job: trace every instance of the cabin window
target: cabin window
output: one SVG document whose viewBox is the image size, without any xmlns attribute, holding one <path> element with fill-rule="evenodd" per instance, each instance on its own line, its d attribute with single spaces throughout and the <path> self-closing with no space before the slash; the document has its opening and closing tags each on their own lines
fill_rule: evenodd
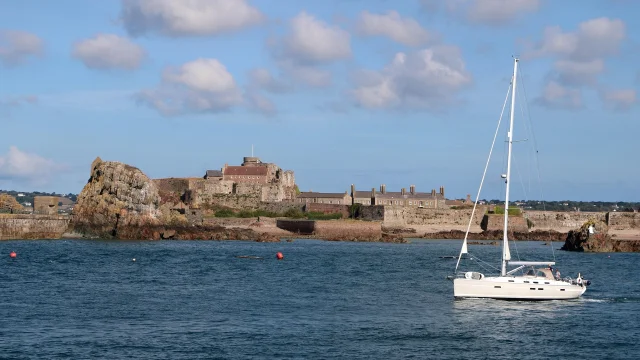
<svg viewBox="0 0 640 360">
<path fill-rule="evenodd" d="M 501 286 L 494 286 L 494 288 L 501 288 Z"/>
<path fill-rule="evenodd" d="M 538 290 L 544 290 L 544 288 L 538 288 Z"/>
<path fill-rule="evenodd" d="M 560 289 L 560 291 L 565 291 L 565 289 Z"/>
<path fill-rule="evenodd" d="M 514 280 L 508 280 L 508 282 L 514 282 Z"/>
<path fill-rule="evenodd" d="M 530 288 L 530 290 L 536 290 L 536 288 Z"/>
</svg>

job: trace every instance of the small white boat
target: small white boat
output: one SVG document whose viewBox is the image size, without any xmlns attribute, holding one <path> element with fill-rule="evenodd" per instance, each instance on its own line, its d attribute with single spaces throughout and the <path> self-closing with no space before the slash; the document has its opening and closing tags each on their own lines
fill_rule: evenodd
<svg viewBox="0 0 640 360">
<path fill-rule="evenodd" d="M 579 298 L 585 292 L 590 281 L 583 279 L 579 273 L 576 279 L 568 278 L 560 278 L 558 272 L 555 278 L 552 269 L 556 261 L 512 261 L 509 248 L 508 232 L 509 195 L 511 171 L 511 160 L 513 140 L 513 128 L 515 108 L 515 94 L 518 70 L 518 61 L 517 57 L 514 61 L 513 75 L 510 87 L 511 99 L 511 109 L 509 130 L 507 134 L 508 143 L 507 172 L 501 177 L 506 179 L 504 229 L 503 233 L 502 262 L 499 276 L 486 276 L 482 273 L 473 271 L 458 271 L 462 255 L 468 253 L 467 238 L 474 215 L 495 142 L 495 136 L 474 206 L 455 270 L 455 275 L 448 278 L 453 281 L 454 298 L 485 298 L 519 300 L 559 300 Z M 516 267 L 507 272 L 507 268 L 512 266 Z"/>
</svg>

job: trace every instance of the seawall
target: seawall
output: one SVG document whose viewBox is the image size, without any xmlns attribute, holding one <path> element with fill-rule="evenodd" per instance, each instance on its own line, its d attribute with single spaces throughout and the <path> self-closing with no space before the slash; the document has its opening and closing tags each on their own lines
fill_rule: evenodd
<svg viewBox="0 0 640 360">
<path fill-rule="evenodd" d="M 317 237 L 325 239 L 336 240 L 367 241 L 376 241 L 382 239 L 382 226 L 381 222 L 367 221 L 339 220 L 300 220 L 278 219 L 276 223 L 278 228 L 297 234 Z"/>
<path fill-rule="evenodd" d="M 70 216 L 64 215 L 43 215 L 21 214 L 0 214 L 0 240 L 23 239 L 60 239 L 63 233 L 67 230 L 70 220 Z"/>
</svg>

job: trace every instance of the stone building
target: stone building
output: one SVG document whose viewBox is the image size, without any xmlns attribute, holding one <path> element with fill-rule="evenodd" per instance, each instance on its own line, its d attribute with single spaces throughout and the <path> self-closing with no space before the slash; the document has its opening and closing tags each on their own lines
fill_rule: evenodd
<svg viewBox="0 0 640 360">
<path fill-rule="evenodd" d="M 315 192 L 309 191 L 311 192 L 302 192 L 297 195 L 296 202 L 303 203 L 312 203 L 329 204 L 348 205 L 352 205 L 352 199 L 346 190 L 344 193 L 327 193 Z"/>
<path fill-rule="evenodd" d="M 34 214 L 49 215 L 54 215 L 58 214 L 58 209 L 59 197 L 55 196 L 34 196 Z"/>
<path fill-rule="evenodd" d="M 189 181 L 189 194 L 193 204 L 217 202 L 222 204 L 225 200 L 224 195 L 234 196 L 235 195 L 253 199 L 258 202 L 270 202 L 291 201 L 295 200 L 295 178 L 292 170 L 284 170 L 275 164 L 262 162 L 258 157 L 244 157 L 241 166 L 231 166 L 226 164 L 219 170 L 207 170 L 203 178 Z"/>
<path fill-rule="evenodd" d="M 416 192 L 415 185 L 410 186 L 409 193 L 403 187 L 400 192 L 387 192 L 385 184 L 381 184 L 378 192 L 374 187 L 369 191 L 359 191 L 355 189 L 355 185 L 351 184 L 351 191 L 354 204 L 394 206 L 403 207 L 430 208 L 446 208 L 445 201 L 444 187 L 440 187 L 439 192 L 434 189 L 429 193 L 420 192 Z"/>
</svg>

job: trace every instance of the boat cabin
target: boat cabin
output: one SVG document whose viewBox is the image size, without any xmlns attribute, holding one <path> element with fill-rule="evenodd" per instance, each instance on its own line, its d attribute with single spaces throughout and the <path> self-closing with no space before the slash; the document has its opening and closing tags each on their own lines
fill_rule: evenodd
<svg viewBox="0 0 640 360">
<path fill-rule="evenodd" d="M 539 277 L 551 280 L 555 280 L 554 279 L 552 272 L 549 268 L 542 268 L 534 269 L 532 266 L 525 274 L 526 277 Z"/>
</svg>

